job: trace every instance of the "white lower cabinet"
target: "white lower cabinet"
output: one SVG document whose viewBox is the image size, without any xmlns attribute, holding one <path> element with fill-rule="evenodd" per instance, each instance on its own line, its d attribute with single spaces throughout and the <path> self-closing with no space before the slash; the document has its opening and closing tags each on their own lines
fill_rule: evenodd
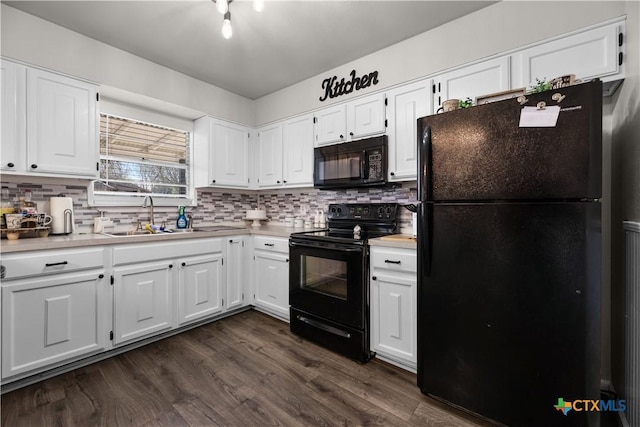
<svg viewBox="0 0 640 427">
<path fill-rule="evenodd" d="M 107 350 L 148 338 L 199 321 L 203 321 L 248 304 L 244 297 L 248 274 L 245 250 L 246 235 L 229 237 L 189 239 L 167 242 L 123 244 L 105 247 L 92 247 L 64 250 L 35 251 L 2 256 L 1 310 L 2 378 L 4 383 L 16 381 Z M 281 281 L 287 286 L 284 304 L 288 303 L 288 269 Z M 286 249 L 288 240 L 280 238 Z"/>
<path fill-rule="evenodd" d="M 173 266 L 170 261 L 144 263 L 127 267 L 118 267 L 114 269 L 114 344 L 118 345 L 145 337 L 171 328 L 173 323 L 172 300 L 172 270 Z"/>
<path fill-rule="evenodd" d="M 225 284 L 222 238 L 212 238 L 210 239 L 193 239 L 169 242 L 120 245 L 113 248 L 114 323 L 113 338 L 114 345 L 121 345 L 152 336 L 221 313 L 223 305 L 223 291 Z"/>
<path fill-rule="evenodd" d="M 6 382 L 53 368 L 57 365 L 102 351 L 106 348 L 110 328 L 107 323 L 109 311 L 109 281 L 105 276 L 103 248 L 93 248 L 82 254 L 72 250 L 43 251 L 36 254 L 11 254 L 3 256 L 2 263 L 5 273 L 2 285 L 2 379 Z"/>
<path fill-rule="evenodd" d="M 289 320 L 289 266 L 288 239 L 270 237 L 254 236 L 254 274 L 255 296 L 254 301 L 255 307 L 281 318 Z"/>
<path fill-rule="evenodd" d="M 223 282 L 223 257 L 221 253 L 189 258 L 180 260 L 179 269 L 178 292 L 178 322 L 181 326 L 186 323 L 216 314 L 222 311 L 222 301 L 221 294 Z"/>
<path fill-rule="evenodd" d="M 371 346 L 377 357 L 415 372 L 417 364 L 417 259 L 415 250 L 377 247 L 371 247 L 371 271 L 370 275 L 371 299 Z"/>
<path fill-rule="evenodd" d="M 222 303 L 224 310 L 236 309 L 245 305 L 245 285 L 246 279 L 251 276 L 246 274 L 247 266 L 245 254 L 245 236 L 235 236 L 237 237 L 226 238 L 225 250 L 226 256 L 226 273 L 225 294 Z"/>
</svg>

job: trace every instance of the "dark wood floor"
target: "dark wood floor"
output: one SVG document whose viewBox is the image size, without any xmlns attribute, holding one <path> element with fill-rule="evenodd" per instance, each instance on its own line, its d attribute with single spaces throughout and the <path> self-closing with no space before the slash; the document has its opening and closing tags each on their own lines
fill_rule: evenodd
<svg viewBox="0 0 640 427">
<path fill-rule="evenodd" d="M 477 426 L 486 424 L 447 407 L 421 394 L 417 388 L 415 375 L 378 361 L 360 365 L 291 334 L 288 324 L 252 310 L 178 335 L 3 395 L 1 401 L 1 426 L 218 426 L 257 426 L 274 425 L 297 426 L 379 425 L 390 426 Z"/>
</svg>

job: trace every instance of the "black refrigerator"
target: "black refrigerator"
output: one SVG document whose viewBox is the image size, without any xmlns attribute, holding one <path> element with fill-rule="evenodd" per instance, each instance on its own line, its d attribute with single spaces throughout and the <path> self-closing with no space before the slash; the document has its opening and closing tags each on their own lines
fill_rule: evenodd
<svg viewBox="0 0 640 427">
<path fill-rule="evenodd" d="M 508 426 L 579 426 L 598 425 L 598 412 L 557 409 L 558 403 L 599 398 L 600 382 L 601 188 L 602 102 L 602 82 L 596 81 L 526 96 L 527 100 L 509 99 L 418 119 L 419 168 L 418 173 L 418 384 L 423 393 Z"/>
</svg>

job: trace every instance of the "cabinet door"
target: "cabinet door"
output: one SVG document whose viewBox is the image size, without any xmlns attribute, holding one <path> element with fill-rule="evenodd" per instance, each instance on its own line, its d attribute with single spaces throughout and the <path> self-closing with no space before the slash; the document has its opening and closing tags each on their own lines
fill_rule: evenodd
<svg viewBox="0 0 640 427">
<path fill-rule="evenodd" d="M 618 42 L 618 36 L 621 32 L 620 23 L 616 23 L 607 26 L 590 30 L 538 45 L 524 50 L 513 55 L 513 79 L 515 87 L 528 87 L 535 83 L 536 78 L 548 80 L 568 74 L 575 74 L 576 78 L 586 81 L 596 78 L 600 78 L 606 81 L 606 77 L 617 74 L 621 66 L 618 56 L 622 48 Z"/>
<path fill-rule="evenodd" d="M 285 186 L 313 186 L 313 115 L 306 115 L 285 121 L 283 125 L 283 178 Z"/>
<path fill-rule="evenodd" d="M 463 100 L 469 98 L 472 100 L 479 96 L 508 90 L 511 88 L 510 79 L 510 60 L 508 56 L 498 58 L 471 65 L 448 72 L 439 76 L 434 79 L 434 88 L 435 96 L 434 103 L 436 106 L 436 110 L 442 106 L 442 102 L 449 99 L 459 99 Z"/>
<path fill-rule="evenodd" d="M 315 134 L 315 146 L 325 145 L 346 140 L 346 104 L 341 104 L 320 111 L 316 113 L 315 118 L 314 132 Z"/>
<path fill-rule="evenodd" d="M 21 172 L 25 171 L 26 121 L 26 68 L 10 61 L 0 60 L 1 110 L 0 161 L 0 170 Z"/>
<path fill-rule="evenodd" d="M 114 333 L 114 344 L 120 344 L 146 337 L 172 327 L 172 282 L 171 277 L 172 265 L 167 262 L 156 262 L 136 265 L 129 267 L 121 267 L 114 269 L 114 314 L 115 318 Z"/>
<path fill-rule="evenodd" d="M 213 158 L 212 136 L 213 132 L 213 124 L 214 120 L 211 117 L 203 116 L 194 121 L 193 136 L 193 179 L 195 188 L 213 186 L 213 182 L 214 178 L 213 171 L 214 167 Z"/>
<path fill-rule="evenodd" d="M 181 325 L 213 315 L 222 310 L 221 299 L 221 288 L 223 283 L 222 264 L 222 254 L 213 254 L 204 256 L 187 258 L 179 260 L 178 303 L 178 323 Z"/>
<path fill-rule="evenodd" d="M 263 252 L 256 252 L 255 255 L 255 304 L 282 317 L 289 318 L 289 269 L 288 256 L 283 254 L 278 254 Z"/>
<path fill-rule="evenodd" d="M 363 138 L 362 137 L 384 133 L 386 129 L 385 124 L 385 94 L 381 93 L 357 99 L 347 104 L 347 122 L 348 138 L 353 139 Z"/>
<path fill-rule="evenodd" d="M 101 272 L 87 273 L 63 274 L 56 277 L 41 279 L 16 280 L 2 286 L 2 377 L 6 378 L 18 374 L 39 369 L 68 360 L 100 351 L 105 348 L 107 333 L 105 318 L 108 309 L 107 289 L 109 285 Z"/>
<path fill-rule="evenodd" d="M 425 80 L 400 87 L 387 94 L 389 102 L 389 125 L 388 134 L 389 156 L 389 181 L 416 179 L 417 173 L 417 118 L 432 114 L 432 80 Z"/>
<path fill-rule="evenodd" d="M 97 177 L 98 151 L 98 118 L 96 93 L 97 89 L 94 85 L 41 70 L 27 69 L 27 169 L 33 172 L 54 173 Z"/>
<path fill-rule="evenodd" d="M 400 273 L 394 274 L 373 270 L 371 284 L 372 322 L 371 329 L 371 343 L 373 350 L 398 361 L 415 369 L 417 361 L 417 332 L 416 327 L 417 312 L 416 277 Z"/>
<path fill-rule="evenodd" d="M 282 170 L 283 140 L 282 123 L 277 123 L 258 130 L 258 157 L 256 160 L 259 170 L 258 183 L 258 187 L 273 187 L 282 185 Z"/>
<path fill-rule="evenodd" d="M 227 240 L 226 249 L 226 293 L 223 307 L 227 310 L 243 306 L 244 301 L 244 285 L 246 274 L 246 265 L 244 255 L 245 248 L 243 237 L 235 237 Z"/>
<path fill-rule="evenodd" d="M 213 165 L 213 177 L 212 184 L 216 186 L 241 187 L 248 187 L 248 145 L 249 131 L 244 127 L 221 121 L 215 120 L 212 126 L 212 143 L 211 162 Z"/>
</svg>

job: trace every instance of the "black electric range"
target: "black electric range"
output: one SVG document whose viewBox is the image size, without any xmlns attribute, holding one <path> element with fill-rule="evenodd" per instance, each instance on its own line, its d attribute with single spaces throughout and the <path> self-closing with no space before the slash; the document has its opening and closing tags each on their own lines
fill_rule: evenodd
<svg viewBox="0 0 640 427">
<path fill-rule="evenodd" d="M 398 205 L 394 203 L 358 203 L 354 204 L 330 204 L 327 213 L 328 229 L 292 234 L 289 241 L 290 253 L 290 323 L 292 332 L 316 342 L 355 360 L 366 362 L 371 357 L 369 342 L 369 262 L 368 239 L 396 233 Z"/>
</svg>

